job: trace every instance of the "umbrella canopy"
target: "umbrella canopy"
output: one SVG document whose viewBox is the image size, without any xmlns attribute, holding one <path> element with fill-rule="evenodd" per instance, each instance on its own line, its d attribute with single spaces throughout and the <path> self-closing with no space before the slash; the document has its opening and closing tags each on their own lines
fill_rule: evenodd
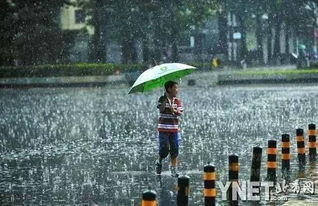
<svg viewBox="0 0 318 206">
<path fill-rule="evenodd" d="M 137 79 L 131 88 L 129 92 L 129 94 L 137 92 L 141 92 L 150 91 L 156 88 L 161 87 L 168 81 L 172 81 L 178 79 L 191 73 L 197 68 L 194 67 L 189 65 L 178 63 L 168 63 L 164 64 L 158 65 L 147 70 L 142 73 Z"/>
</svg>

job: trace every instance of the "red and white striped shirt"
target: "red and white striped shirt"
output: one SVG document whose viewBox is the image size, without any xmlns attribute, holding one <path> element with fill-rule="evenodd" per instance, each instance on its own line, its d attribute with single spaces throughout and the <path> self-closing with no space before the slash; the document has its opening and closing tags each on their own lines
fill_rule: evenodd
<svg viewBox="0 0 318 206">
<path fill-rule="evenodd" d="M 166 103 L 164 111 L 160 112 L 160 113 L 157 130 L 159 131 L 166 132 L 178 132 L 180 129 L 178 125 L 179 121 L 178 117 L 182 114 L 183 110 L 181 102 L 178 98 L 174 97 L 172 98 L 171 104 L 172 108 L 176 109 L 177 111 L 178 112 L 174 113 L 170 110 L 170 106 L 169 101 Z M 164 100 L 168 98 L 166 95 L 160 97 L 158 103 L 157 108 L 161 107 L 160 106 L 164 101 Z"/>
</svg>

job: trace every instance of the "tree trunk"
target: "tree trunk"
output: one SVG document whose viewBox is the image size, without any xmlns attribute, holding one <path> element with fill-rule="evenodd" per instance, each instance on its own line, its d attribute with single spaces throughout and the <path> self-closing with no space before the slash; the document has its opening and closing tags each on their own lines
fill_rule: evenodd
<svg viewBox="0 0 318 206">
<path fill-rule="evenodd" d="M 280 40 L 281 34 L 280 36 L 281 30 L 281 21 L 278 19 L 275 26 L 275 31 L 274 48 L 273 56 L 275 60 L 276 65 L 277 64 L 279 64 L 280 60 L 280 55 L 281 51 L 280 46 Z"/>
<path fill-rule="evenodd" d="M 145 39 L 145 37 L 142 41 L 142 45 L 143 57 L 143 62 L 147 64 L 148 64 L 150 60 L 150 53 L 148 39 Z"/>
<path fill-rule="evenodd" d="M 272 64 L 272 36 L 273 38 L 272 31 L 272 23 L 273 19 L 271 15 L 269 15 L 268 22 L 267 38 L 267 53 L 268 59 L 267 64 Z"/>
<path fill-rule="evenodd" d="M 162 57 L 162 53 L 161 49 L 162 49 L 163 40 L 162 36 L 159 35 L 161 31 L 162 25 L 162 21 L 160 17 L 160 12 L 158 11 L 154 11 L 151 21 L 152 21 L 152 30 L 153 34 L 151 37 L 152 44 L 151 51 L 151 57 L 150 61 L 152 62 L 152 65 L 156 65 L 160 62 Z"/>
<path fill-rule="evenodd" d="M 227 35 L 226 35 L 228 31 L 227 30 L 227 16 L 225 11 L 221 11 L 223 12 L 218 12 L 218 25 L 219 29 L 218 44 L 217 52 L 225 55 L 226 57 L 227 60 L 228 58 L 228 48 Z"/>
<path fill-rule="evenodd" d="M 179 58 L 178 49 L 177 43 L 177 39 L 175 39 L 172 44 L 172 62 L 178 62 Z"/>
<path fill-rule="evenodd" d="M 290 38 L 289 34 L 290 28 L 289 30 L 289 25 L 287 22 L 285 25 L 285 48 L 286 60 L 287 62 L 285 63 L 289 64 L 290 62 L 290 54 L 289 56 L 290 51 L 289 38 Z"/>
<path fill-rule="evenodd" d="M 92 38 L 90 60 L 94 62 L 105 62 L 106 60 L 106 52 L 105 37 L 104 39 L 105 34 L 102 30 L 101 25 L 105 25 L 102 19 L 105 20 L 105 18 L 103 18 L 103 9 L 104 5 L 103 0 L 96 0 L 95 3 L 95 8 L 93 18 L 92 20 L 94 28 L 94 34 Z"/>
<path fill-rule="evenodd" d="M 197 62 L 201 62 L 202 60 L 202 47 L 203 45 L 202 34 L 199 33 L 197 29 L 194 36 L 195 40 L 195 45 L 194 49 L 195 59 Z"/>
<path fill-rule="evenodd" d="M 258 64 L 262 65 L 264 64 L 263 51 L 263 38 L 262 23 L 262 19 L 261 14 L 257 14 L 256 19 L 256 31 L 257 47 L 257 58 Z"/>
<path fill-rule="evenodd" d="M 137 53 L 135 48 L 134 41 L 130 39 L 126 39 L 122 41 L 122 63 L 124 64 L 137 63 Z"/>
<path fill-rule="evenodd" d="M 246 32 L 245 19 L 245 15 L 241 13 L 240 13 L 237 15 L 240 23 L 241 39 L 241 47 L 240 56 L 240 60 L 244 60 L 243 59 L 247 60 L 247 56 L 248 50 L 247 52 L 246 37 Z"/>
</svg>

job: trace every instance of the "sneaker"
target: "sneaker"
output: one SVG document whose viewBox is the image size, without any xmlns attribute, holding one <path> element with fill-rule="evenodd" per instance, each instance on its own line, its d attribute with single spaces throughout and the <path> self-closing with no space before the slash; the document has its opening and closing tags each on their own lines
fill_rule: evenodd
<svg viewBox="0 0 318 206">
<path fill-rule="evenodd" d="M 156 174 L 159 175 L 161 174 L 162 169 L 162 165 L 157 159 L 156 164 Z"/>
<path fill-rule="evenodd" d="M 171 176 L 176 177 L 180 176 L 179 175 L 177 172 L 177 168 L 176 167 L 172 167 L 170 168 L 171 172 Z"/>
</svg>

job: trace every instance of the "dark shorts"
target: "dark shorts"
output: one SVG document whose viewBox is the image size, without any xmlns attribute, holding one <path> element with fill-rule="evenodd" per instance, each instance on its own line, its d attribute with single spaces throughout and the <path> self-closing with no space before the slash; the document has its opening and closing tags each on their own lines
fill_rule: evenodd
<svg viewBox="0 0 318 206">
<path fill-rule="evenodd" d="M 159 148 L 159 154 L 161 158 L 163 158 L 167 157 L 170 152 L 170 158 L 175 158 L 178 156 L 179 150 L 180 132 L 160 132 L 159 130 L 158 134 Z"/>
</svg>

